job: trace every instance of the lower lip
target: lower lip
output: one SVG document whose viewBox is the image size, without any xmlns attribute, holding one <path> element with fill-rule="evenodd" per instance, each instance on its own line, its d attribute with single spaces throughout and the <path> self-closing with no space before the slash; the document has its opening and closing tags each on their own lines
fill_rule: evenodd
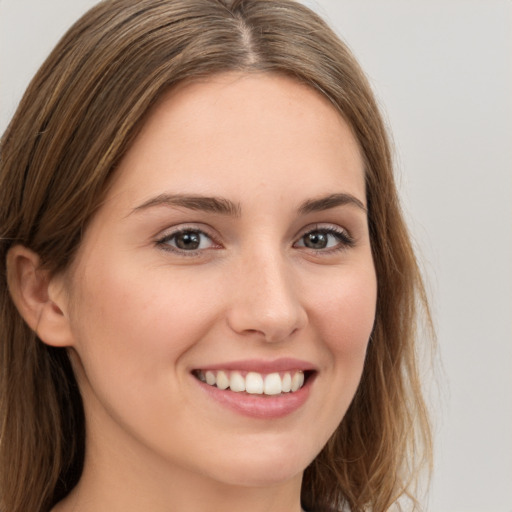
<svg viewBox="0 0 512 512">
<path fill-rule="evenodd" d="M 242 415 L 254 418 L 267 419 L 275 419 L 284 417 L 299 409 L 308 399 L 314 375 L 311 375 L 300 389 L 294 392 L 285 393 L 278 395 L 259 395 L 249 394 L 245 392 L 234 392 L 228 389 L 222 390 L 216 387 L 204 383 L 193 377 L 205 392 L 213 399 L 222 405 Z"/>
</svg>

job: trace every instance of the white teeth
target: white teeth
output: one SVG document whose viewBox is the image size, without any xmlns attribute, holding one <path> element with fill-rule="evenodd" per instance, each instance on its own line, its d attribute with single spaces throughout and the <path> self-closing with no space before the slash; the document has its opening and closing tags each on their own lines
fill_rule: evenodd
<svg viewBox="0 0 512 512">
<path fill-rule="evenodd" d="M 268 395 L 276 395 L 282 393 L 282 383 L 280 375 L 277 373 L 273 373 L 267 375 L 264 380 L 264 393 Z"/>
<path fill-rule="evenodd" d="M 232 391 L 237 392 L 245 392 L 252 394 L 278 395 L 283 393 L 294 392 L 300 389 L 304 384 L 304 373 L 299 370 L 292 372 L 287 372 L 280 374 L 276 372 L 264 375 L 256 372 L 248 372 L 245 377 L 240 371 L 213 371 L 209 370 L 205 371 L 200 370 L 196 372 L 197 378 L 211 386 L 215 386 L 220 389 L 224 390 L 228 388 Z"/>
<path fill-rule="evenodd" d="M 206 380 L 207 384 L 211 385 L 215 385 L 216 383 L 216 375 L 211 371 L 207 371 L 205 375 Z"/>
<path fill-rule="evenodd" d="M 261 374 L 254 372 L 249 372 L 246 377 L 246 392 L 252 394 L 262 394 L 264 389 L 263 386 L 263 378 Z"/>
<path fill-rule="evenodd" d="M 227 375 L 224 371 L 219 371 L 217 374 L 216 380 L 216 384 L 219 389 L 223 389 L 223 390 L 228 388 L 230 384 L 230 381 Z"/>
<path fill-rule="evenodd" d="M 235 372 L 231 372 L 230 379 L 230 386 L 229 386 L 232 391 L 238 392 L 242 392 L 246 390 L 246 381 L 242 375 L 238 372 L 234 371 Z"/>
<path fill-rule="evenodd" d="M 293 392 L 298 390 L 303 385 L 304 381 L 304 375 L 302 372 L 298 372 L 296 373 L 295 373 L 292 379 L 291 386 L 291 391 Z"/>
<path fill-rule="evenodd" d="M 282 392 L 290 392 L 291 390 L 291 385 L 292 379 L 290 373 L 286 372 L 288 373 L 285 373 L 282 379 Z"/>
</svg>

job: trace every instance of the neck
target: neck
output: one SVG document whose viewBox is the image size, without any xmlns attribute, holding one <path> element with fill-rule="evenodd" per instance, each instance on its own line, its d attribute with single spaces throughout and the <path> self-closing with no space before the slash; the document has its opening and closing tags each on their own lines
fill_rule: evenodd
<svg viewBox="0 0 512 512">
<path fill-rule="evenodd" d="M 282 485 L 271 488 L 251 488 L 233 487 L 226 485 L 208 485 L 202 484 L 195 486 L 189 478 L 185 484 L 171 482 L 165 492 L 155 495 L 148 488 L 140 480 L 136 486 L 124 482 L 121 486 L 113 487 L 96 483 L 84 477 L 70 495 L 54 508 L 52 512 L 139 512 L 144 509 L 153 512 L 216 512 L 220 510 L 242 510 L 246 512 L 301 512 L 300 499 L 300 487 L 291 482 L 286 490 Z"/>
<path fill-rule="evenodd" d="M 152 455 L 139 453 L 133 450 L 127 453 L 114 447 L 110 451 L 97 449 L 89 443 L 82 476 L 79 483 L 69 496 L 56 506 L 52 512 L 139 512 L 143 510 L 154 512 L 215 512 L 219 510 L 242 510 L 246 512 L 301 512 L 300 493 L 302 474 L 297 475 L 285 481 L 259 485 L 222 482 L 203 474 L 175 466 Z"/>
</svg>

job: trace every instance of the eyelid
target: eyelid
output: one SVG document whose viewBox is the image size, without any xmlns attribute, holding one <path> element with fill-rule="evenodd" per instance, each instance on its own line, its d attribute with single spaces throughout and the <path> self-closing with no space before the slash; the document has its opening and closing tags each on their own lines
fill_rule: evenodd
<svg viewBox="0 0 512 512">
<path fill-rule="evenodd" d="M 335 224 L 327 224 L 317 223 L 306 227 L 300 231 L 300 233 L 293 245 L 318 254 L 325 254 L 325 255 L 348 249 L 354 246 L 356 242 L 355 238 L 353 237 L 348 229 Z M 335 247 L 332 247 L 320 249 L 309 248 L 304 245 L 298 246 L 296 244 L 307 235 L 313 232 L 322 232 L 333 235 L 338 238 L 339 242 Z"/>
<path fill-rule="evenodd" d="M 223 247 L 218 240 L 218 236 L 210 232 L 213 231 L 204 225 L 190 224 L 180 224 L 160 232 L 155 238 L 155 244 L 162 250 L 183 256 L 195 256 L 211 249 L 218 249 Z M 213 247 L 204 248 L 193 250 L 184 250 L 166 243 L 175 236 L 189 232 L 195 232 L 205 236 L 211 240 Z"/>
</svg>

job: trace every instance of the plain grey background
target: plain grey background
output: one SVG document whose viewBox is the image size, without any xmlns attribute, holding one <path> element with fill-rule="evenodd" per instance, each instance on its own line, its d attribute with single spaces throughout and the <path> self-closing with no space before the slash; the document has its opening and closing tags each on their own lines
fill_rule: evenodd
<svg viewBox="0 0 512 512">
<path fill-rule="evenodd" d="M 426 509 L 435 512 L 512 512 L 512 200 L 512 1 L 502 0 L 302 0 L 325 16 L 354 52 L 368 74 L 393 132 L 399 180 L 406 210 L 431 293 L 443 367 L 438 390 L 431 391 L 436 420 L 436 461 L 434 478 Z M 0 0 L 0 133 L 4 130 L 29 80 L 60 36 L 96 0 Z"/>
</svg>

